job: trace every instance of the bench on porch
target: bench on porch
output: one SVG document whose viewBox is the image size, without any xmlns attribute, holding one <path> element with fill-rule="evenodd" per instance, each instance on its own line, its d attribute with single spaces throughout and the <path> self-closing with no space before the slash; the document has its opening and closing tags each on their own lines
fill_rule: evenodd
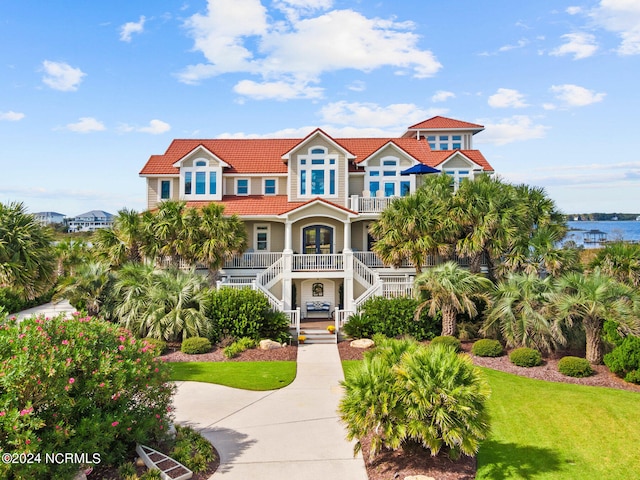
<svg viewBox="0 0 640 480">
<path fill-rule="evenodd" d="M 306 318 L 310 318 L 310 314 L 319 314 L 318 316 L 324 317 L 326 315 L 327 318 L 331 318 L 331 302 L 324 302 L 318 301 L 316 302 L 306 302 Z"/>
</svg>

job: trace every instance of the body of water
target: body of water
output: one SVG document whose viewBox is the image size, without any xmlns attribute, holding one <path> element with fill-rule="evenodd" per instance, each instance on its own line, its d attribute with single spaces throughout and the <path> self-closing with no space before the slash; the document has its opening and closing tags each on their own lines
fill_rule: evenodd
<svg viewBox="0 0 640 480">
<path fill-rule="evenodd" d="M 564 241 L 573 240 L 579 245 L 583 245 L 588 248 L 591 247 L 599 247 L 599 244 L 584 243 L 584 232 L 592 230 L 598 230 L 605 233 L 608 241 L 622 240 L 629 241 L 640 242 L 640 221 L 569 221 L 567 223 L 570 229 Z"/>
</svg>

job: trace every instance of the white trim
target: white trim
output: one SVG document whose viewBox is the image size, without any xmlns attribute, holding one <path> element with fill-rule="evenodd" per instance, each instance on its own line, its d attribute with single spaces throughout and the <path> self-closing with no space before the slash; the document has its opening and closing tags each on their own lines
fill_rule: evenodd
<svg viewBox="0 0 640 480">
<path fill-rule="evenodd" d="M 268 177 L 264 177 L 262 183 L 262 187 L 263 195 L 266 196 L 271 196 L 278 195 L 278 178 Z M 266 181 L 268 180 L 273 180 L 275 183 L 275 192 L 273 193 L 267 193 L 266 190 Z"/>
<path fill-rule="evenodd" d="M 238 177 L 237 176 L 234 183 L 235 187 L 235 191 L 234 192 L 235 196 L 247 196 L 251 195 L 251 182 L 250 178 Z M 245 193 L 242 194 L 238 192 L 238 182 L 241 180 L 246 180 L 247 182 L 247 191 L 246 195 Z"/>
<path fill-rule="evenodd" d="M 181 168 L 184 161 L 196 154 L 196 152 L 201 151 L 211 158 L 217 161 L 220 167 L 230 167 L 230 165 L 223 160 L 212 152 L 202 145 L 199 145 L 191 151 L 185 155 L 177 161 L 172 164 L 172 166 L 177 168 Z"/>
<path fill-rule="evenodd" d="M 366 167 L 369 161 L 374 159 L 381 151 L 390 146 L 400 154 L 414 162 L 414 164 L 421 163 L 417 159 L 408 153 L 397 145 L 391 140 L 385 144 L 377 150 L 367 157 L 361 161 L 356 163 L 357 166 L 361 166 Z M 386 156 L 389 157 L 389 155 Z"/>
<path fill-rule="evenodd" d="M 271 227 L 270 223 L 263 223 L 259 224 L 257 222 L 254 226 L 254 233 L 253 237 L 254 243 L 253 242 L 255 252 L 270 252 L 271 240 Z M 263 228 L 266 227 L 266 231 L 267 237 L 266 241 L 268 246 L 264 250 L 258 249 L 258 238 L 259 228 Z"/>
<path fill-rule="evenodd" d="M 316 129 L 287 152 L 281 157 L 283 160 L 288 161 L 293 151 L 297 150 L 309 142 L 314 141 L 314 137 L 319 136 L 331 144 L 337 149 L 343 153 L 347 159 L 354 159 L 357 157 L 355 155 L 347 150 L 339 144 L 333 139 L 319 129 Z M 310 147 L 308 150 L 309 154 L 314 147 Z M 320 145 L 316 145 L 317 149 L 321 147 Z"/>
<path fill-rule="evenodd" d="M 340 173 L 339 166 L 340 156 L 336 154 L 330 154 L 326 147 L 320 145 L 310 146 L 307 154 L 301 154 L 297 155 L 297 160 L 298 181 L 296 187 L 298 198 L 307 199 L 318 197 L 333 199 L 339 198 L 339 183 Z M 321 193 L 312 193 L 312 179 L 314 170 L 318 171 L 323 170 L 323 179 L 324 191 Z M 305 170 L 305 187 L 306 193 L 302 194 L 302 171 Z M 334 171 L 334 193 L 330 193 L 331 189 L 331 171 Z M 314 167 L 313 160 L 321 160 L 324 162 L 320 165 L 316 164 Z M 324 153 L 310 153 L 316 149 L 321 149 Z M 302 165 L 303 160 L 306 164 Z M 333 159 L 334 163 L 330 163 Z"/>
<path fill-rule="evenodd" d="M 201 201 L 216 200 L 221 200 L 223 196 L 223 184 L 222 165 L 211 166 L 210 159 L 199 157 L 194 159 L 194 166 L 180 168 L 180 179 L 179 194 L 181 200 Z M 205 173 L 205 194 L 196 194 L 196 178 L 198 173 Z M 186 173 L 191 173 L 191 194 L 186 193 Z M 211 174 L 215 174 L 216 184 L 216 190 L 214 194 L 210 193 Z M 205 166 L 195 166 L 196 161 L 205 161 Z"/>
</svg>

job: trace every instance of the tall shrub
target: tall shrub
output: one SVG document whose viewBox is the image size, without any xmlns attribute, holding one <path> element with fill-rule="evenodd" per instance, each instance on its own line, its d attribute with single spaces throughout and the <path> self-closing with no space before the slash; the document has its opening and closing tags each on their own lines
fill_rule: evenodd
<svg viewBox="0 0 640 480">
<path fill-rule="evenodd" d="M 408 334 L 418 340 L 431 339 L 440 332 L 440 323 L 438 319 L 428 316 L 427 312 L 423 311 L 419 318 L 415 320 L 415 313 L 418 306 L 418 301 L 409 297 L 397 297 L 393 298 L 373 297 L 366 301 L 361 307 L 360 314 L 352 324 L 350 319 L 344 328 L 347 335 L 355 337 L 370 337 L 376 334 L 382 334 L 388 337 L 394 337 Z"/>
<path fill-rule="evenodd" d="M 257 340 L 261 338 L 270 338 L 278 340 L 288 332 L 288 319 L 280 312 L 273 312 L 266 297 L 260 292 L 249 289 L 235 289 L 224 287 L 218 290 L 213 290 L 208 293 L 205 301 L 206 315 L 211 321 L 210 339 L 215 343 L 226 336 L 236 339 L 247 337 Z"/>
<path fill-rule="evenodd" d="M 53 463 L 44 461 L 46 454 L 65 452 L 88 454 L 88 458 L 77 460 L 83 463 L 95 461 L 97 455 L 101 464 L 118 464 L 137 444 L 160 438 L 167 429 L 170 418 L 170 405 L 174 387 L 169 382 L 168 366 L 155 359 L 154 350 L 143 341 L 134 339 L 130 333 L 112 324 L 89 318 L 75 318 L 66 320 L 59 317 L 49 320 L 35 318 L 24 320 L 20 324 L 10 321 L 0 327 L 0 451 L 15 454 L 40 454 L 42 461 L 37 463 L 0 463 L 0 478 L 14 479 L 71 478 L 81 465 L 73 463 Z"/>
</svg>

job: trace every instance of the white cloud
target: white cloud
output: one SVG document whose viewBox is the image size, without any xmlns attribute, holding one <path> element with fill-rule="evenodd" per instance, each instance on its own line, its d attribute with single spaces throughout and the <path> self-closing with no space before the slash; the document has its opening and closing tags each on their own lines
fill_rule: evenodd
<svg viewBox="0 0 640 480">
<path fill-rule="evenodd" d="M 424 110 L 413 104 L 393 104 L 386 106 L 382 106 L 372 103 L 349 103 L 345 101 L 341 101 L 328 104 L 321 108 L 320 115 L 324 122 L 328 122 L 335 125 L 346 125 L 350 127 L 382 128 L 386 129 L 393 128 L 396 132 L 411 125 L 446 111 L 442 109 L 434 109 Z"/>
<path fill-rule="evenodd" d="M 357 92 L 361 92 L 366 90 L 366 86 L 365 82 L 357 80 L 348 85 L 347 87 L 349 90 Z"/>
<path fill-rule="evenodd" d="M 575 15 L 583 12 L 582 7 L 578 6 L 569 6 L 571 7 L 567 7 L 566 12 L 570 15 Z"/>
<path fill-rule="evenodd" d="M 619 35 L 621 42 L 617 52 L 621 55 L 635 55 L 640 54 L 640 2 L 633 0 L 601 0 L 599 6 L 591 11 L 590 15 L 595 22 L 603 28 Z"/>
<path fill-rule="evenodd" d="M 66 129 L 78 133 L 87 133 L 101 131 L 107 130 L 103 123 L 96 119 L 92 117 L 81 117 L 78 122 L 69 124 L 66 125 Z"/>
<path fill-rule="evenodd" d="M 482 137 L 475 141 L 480 144 L 485 143 L 499 145 L 505 145 L 513 142 L 544 138 L 550 127 L 539 124 L 534 124 L 534 122 L 529 116 L 519 115 L 508 118 L 502 119 L 496 123 L 489 120 L 480 121 L 485 127 Z"/>
<path fill-rule="evenodd" d="M 508 44 L 503 46 L 498 49 L 499 52 L 504 52 L 516 49 L 522 48 L 529 44 L 529 41 L 526 39 L 521 39 L 515 44 Z"/>
<path fill-rule="evenodd" d="M 139 132 L 152 134 L 157 135 L 155 134 L 160 134 L 168 132 L 172 127 L 167 123 L 157 119 L 152 119 L 147 127 L 143 127 L 138 129 Z"/>
<path fill-rule="evenodd" d="M 574 60 L 576 60 L 590 57 L 598 50 L 598 45 L 596 44 L 594 35 L 582 32 L 565 34 L 560 37 L 566 41 L 566 43 L 558 47 L 550 52 L 550 55 L 556 56 L 573 55 Z"/>
<path fill-rule="evenodd" d="M 144 30 L 145 16 L 140 16 L 139 22 L 128 22 L 121 26 L 120 33 L 120 40 L 126 42 L 130 42 L 134 33 L 142 33 Z"/>
<path fill-rule="evenodd" d="M 156 119 L 154 119 L 149 122 L 149 125 L 144 127 L 138 127 L 127 124 L 120 124 L 118 127 L 118 131 L 121 133 L 125 133 L 136 132 L 152 134 L 156 135 L 161 134 L 168 132 L 171 128 L 170 124 L 163 121 Z"/>
<path fill-rule="evenodd" d="M 56 62 L 45 60 L 42 65 L 45 75 L 43 78 L 43 82 L 50 87 L 56 90 L 65 91 L 76 91 L 83 78 L 83 77 L 87 75 L 78 68 L 72 68 L 69 64 L 62 62 Z"/>
<path fill-rule="evenodd" d="M 233 91 L 240 95 L 250 97 L 258 100 L 269 99 L 281 100 L 298 99 L 308 99 L 321 98 L 323 93 L 323 89 L 318 87 L 312 87 L 303 82 L 289 81 L 283 81 L 265 82 L 261 83 L 250 80 L 243 80 L 234 86 Z"/>
<path fill-rule="evenodd" d="M 493 108 L 518 108 L 527 107 L 528 105 L 524 100 L 524 95 L 517 90 L 504 88 L 499 88 L 496 94 L 492 95 L 488 98 L 488 104 Z"/>
<path fill-rule="evenodd" d="M 585 106 L 602 101 L 606 95 L 606 93 L 596 93 L 593 91 L 580 86 L 569 84 L 565 84 L 561 85 L 554 85 L 549 89 L 556 94 L 556 98 L 562 102 L 567 107 L 578 107 Z"/>
<path fill-rule="evenodd" d="M 301 90 L 300 86 L 319 82 L 322 74 L 343 69 L 354 69 L 367 72 L 383 67 L 395 67 L 411 73 L 417 78 L 433 76 L 442 66 L 431 52 L 417 47 L 420 37 L 413 32 L 414 23 L 367 17 L 352 10 L 333 10 L 300 19 L 298 15 L 288 15 L 286 20 L 275 22 L 259 0 L 237 0 L 233 2 L 222 0 L 209 0 L 207 14 L 195 14 L 184 23 L 194 41 L 194 49 L 202 53 L 208 62 L 189 66 L 177 76 L 182 82 L 195 84 L 207 78 L 226 73 L 240 73 L 262 76 L 262 82 L 238 83 L 235 87 L 256 92 L 257 98 L 265 98 L 264 91 L 286 82 L 289 90 Z M 295 9 L 298 13 L 310 14 L 330 7 L 332 2 L 317 0 L 282 0 L 277 5 Z M 306 97 L 310 94 L 306 89 L 302 89 Z M 312 90 L 313 96 L 317 96 L 317 90 Z"/>
<path fill-rule="evenodd" d="M 443 102 L 451 98 L 455 98 L 457 96 L 452 92 L 440 90 L 435 93 L 431 98 L 432 103 L 433 102 Z"/>
<path fill-rule="evenodd" d="M 24 115 L 26 114 L 17 112 L 11 111 L 7 111 L 9 112 L 0 112 L 0 121 L 4 120 L 5 121 L 17 121 L 21 120 L 26 116 Z"/>
</svg>

